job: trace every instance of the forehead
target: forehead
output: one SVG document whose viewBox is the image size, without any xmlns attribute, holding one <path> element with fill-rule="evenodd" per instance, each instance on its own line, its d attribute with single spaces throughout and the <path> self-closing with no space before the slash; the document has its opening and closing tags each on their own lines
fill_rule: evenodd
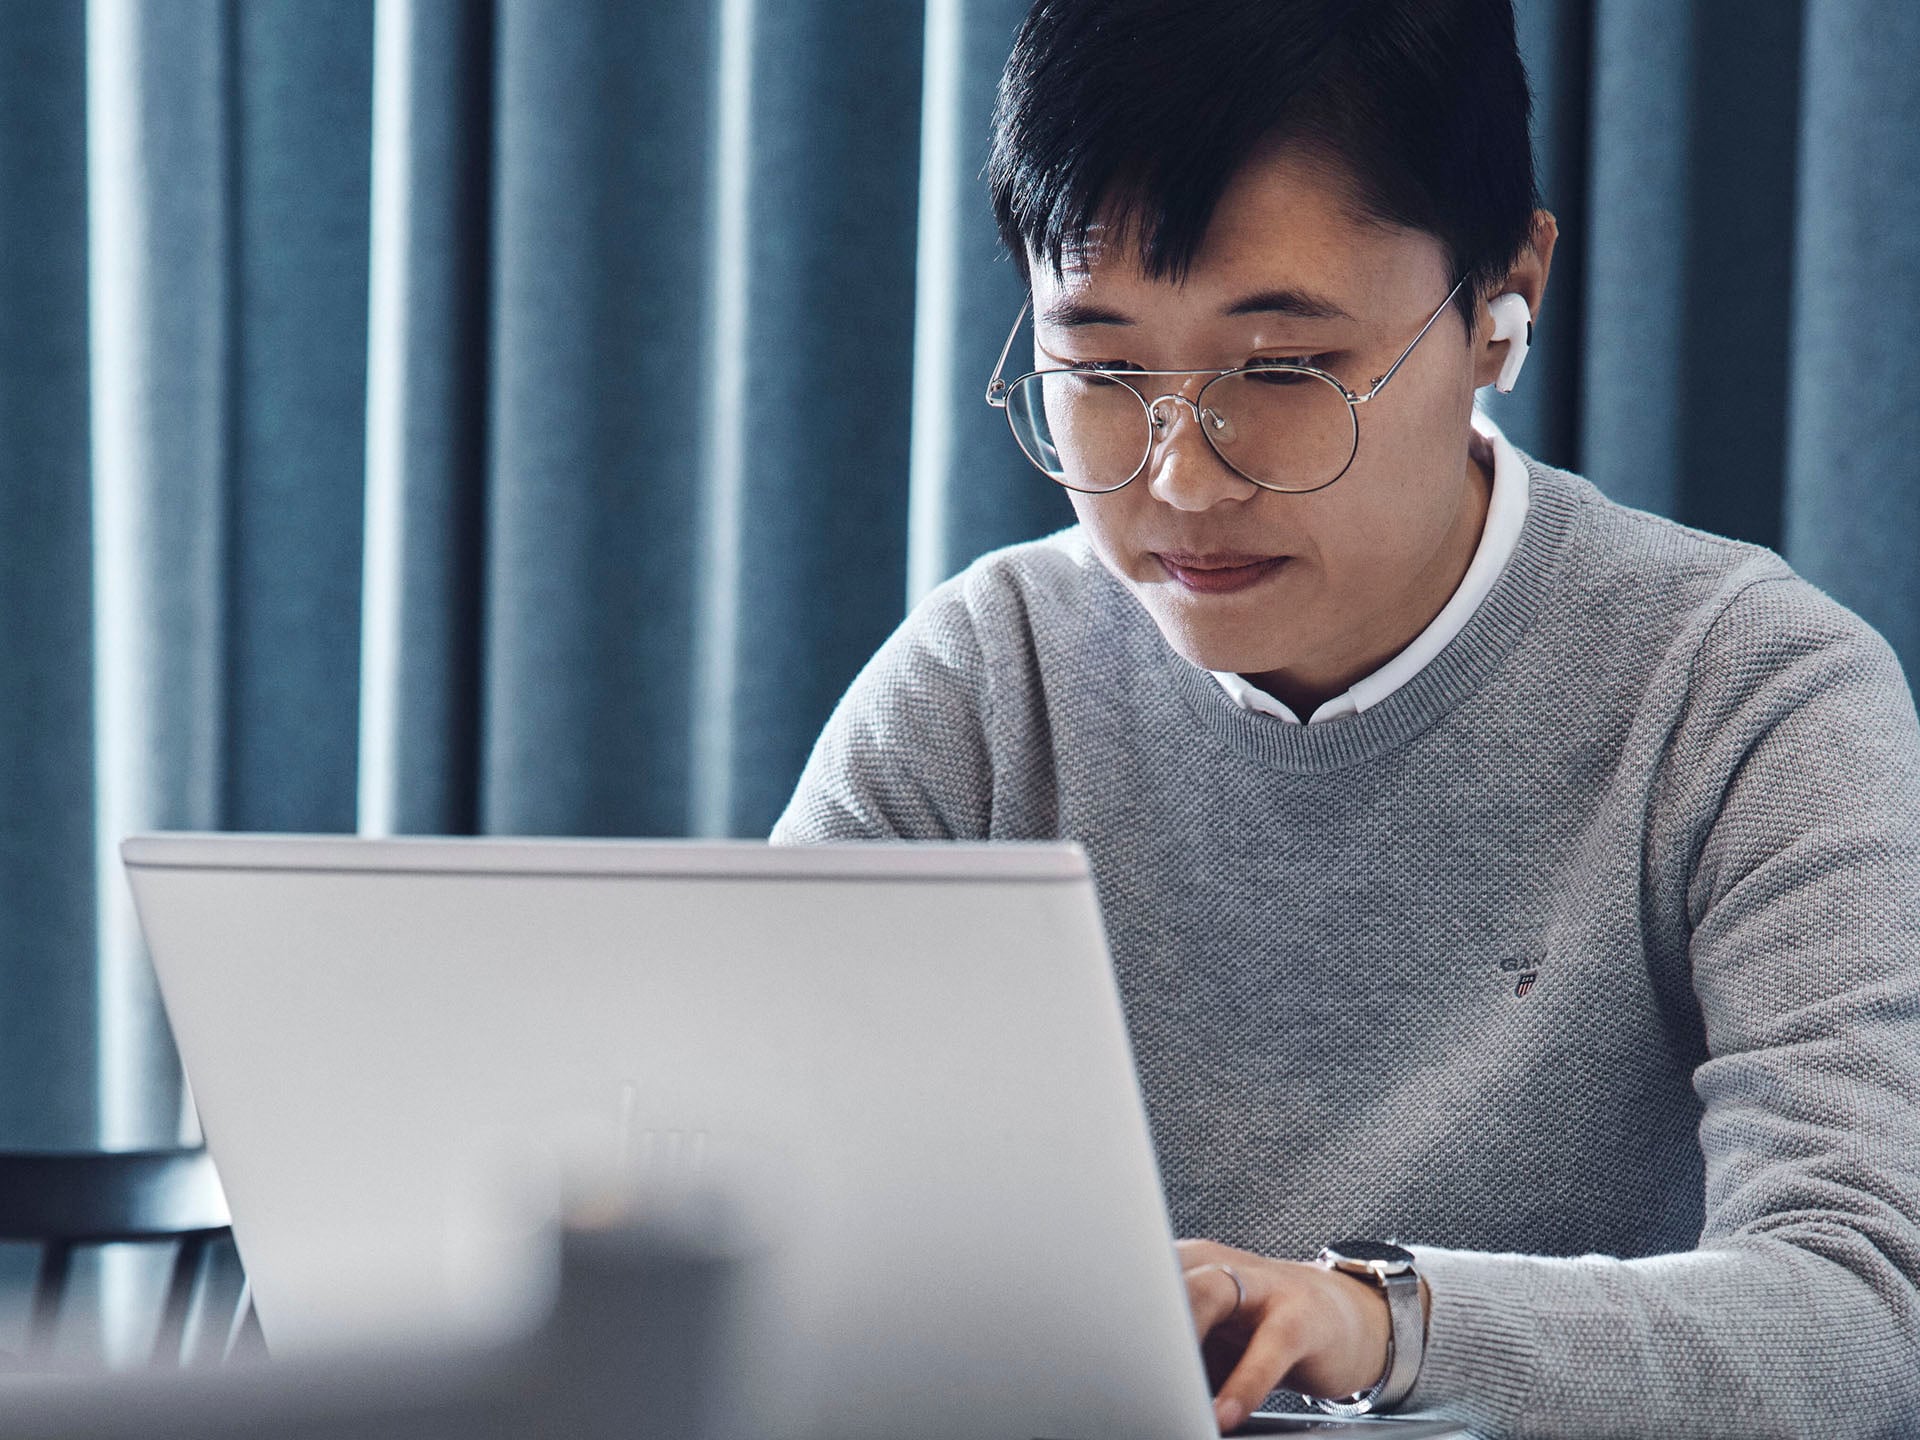
<svg viewBox="0 0 1920 1440">
<path fill-rule="evenodd" d="M 1430 234 L 1388 224 L 1368 214 L 1355 198 L 1354 186 L 1338 164 L 1290 147 L 1259 152 L 1237 173 L 1223 194 L 1189 270 L 1181 278 L 1147 276 L 1132 225 L 1111 218 L 1092 227 L 1084 246 L 1066 256 L 1060 274 L 1044 262 L 1031 265 L 1036 307 L 1043 311 L 1059 296 L 1119 306 L 1179 302 L 1186 306 L 1231 306 L 1236 296 L 1283 291 L 1322 301 L 1345 318 L 1362 319 L 1380 310 L 1398 311 L 1405 296 L 1443 293 L 1450 283 L 1444 247 Z"/>
</svg>

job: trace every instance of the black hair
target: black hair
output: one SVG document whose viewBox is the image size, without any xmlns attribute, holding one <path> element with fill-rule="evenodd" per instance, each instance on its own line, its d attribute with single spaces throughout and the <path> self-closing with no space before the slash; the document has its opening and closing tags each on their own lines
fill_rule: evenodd
<svg viewBox="0 0 1920 1440">
<path fill-rule="evenodd" d="M 1512 0 L 1037 0 L 1019 31 L 999 87 L 987 175 L 1002 240 L 1024 272 L 1030 252 L 1058 270 L 1099 219 L 1114 224 L 1136 243 L 1147 275 L 1178 280 L 1188 271 L 1224 190 L 1258 147 L 1281 142 L 1337 163 L 1361 212 L 1384 222 L 1430 233 L 1446 248 L 1454 277 L 1470 279 L 1459 300 L 1471 334 L 1477 298 L 1503 277 L 1528 244 L 1538 196 L 1530 140 L 1531 98 L 1516 39 Z"/>
</svg>

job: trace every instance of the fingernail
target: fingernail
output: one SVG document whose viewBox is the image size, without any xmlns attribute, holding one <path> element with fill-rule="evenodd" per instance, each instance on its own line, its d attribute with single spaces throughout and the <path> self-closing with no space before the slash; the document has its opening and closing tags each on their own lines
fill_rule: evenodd
<svg viewBox="0 0 1920 1440">
<path fill-rule="evenodd" d="M 1215 1408 L 1216 1422 L 1218 1427 L 1223 1434 L 1237 1428 L 1246 1417 L 1246 1412 L 1239 1402 L 1229 1399 L 1216 1400 Z"/>
</svg>

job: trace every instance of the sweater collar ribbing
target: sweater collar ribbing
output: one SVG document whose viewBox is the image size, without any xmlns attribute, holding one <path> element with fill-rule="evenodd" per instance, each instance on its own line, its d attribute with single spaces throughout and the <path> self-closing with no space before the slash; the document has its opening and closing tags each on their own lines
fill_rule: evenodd
<svg viewBox="0 0 1920 1440">
<path fill-rule="evenodd" d="M 1314 725 L 1299 725 L 1241 708 L 1209 673 L 1172 651 L 1142 610 L 1160 656 L 1166 684 L 1179 691 L 1198 722 L 1224 745 L 1272 768 L 1299 773 L 1328 772 L 1371 760 L 1418 734 L 1478 689 L 1525 632 L 1555 588 L 1564 553 L 1590 487 L 1583 480 L 1523 456 L 1531 481 L 1527 519 L 1501 577 L 1462 630 L 1404 686 L 1363 713 Z"/>
</svg>

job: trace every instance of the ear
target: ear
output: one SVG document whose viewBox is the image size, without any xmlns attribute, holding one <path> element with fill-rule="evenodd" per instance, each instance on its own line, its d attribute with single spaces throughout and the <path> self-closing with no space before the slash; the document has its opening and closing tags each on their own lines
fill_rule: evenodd
<svg viewBox="0 0 1920 1440">
<path fill-rule="evenodd" d="M 1478 297 L 1478 314 L 1474 332 L 1474 388 L 1497 383 L 1514 350 L 1505 336 L 1515 332 L 1515 323 L 1520 319 L 1514 300 L 1501 301 L 1508 313 L 1497 317 L 1488 302 L 1510 295 L 1519 297 L 1531 322 L 1537 326 L 1558 233 L 1556 219 L 1546 210 L 1535 211 L 1529 243 L 1506 276 L 1486 294 Z M 1524 323 L 1517 330 L 1523 340 L 1527 337 Z"/>
</svg>

